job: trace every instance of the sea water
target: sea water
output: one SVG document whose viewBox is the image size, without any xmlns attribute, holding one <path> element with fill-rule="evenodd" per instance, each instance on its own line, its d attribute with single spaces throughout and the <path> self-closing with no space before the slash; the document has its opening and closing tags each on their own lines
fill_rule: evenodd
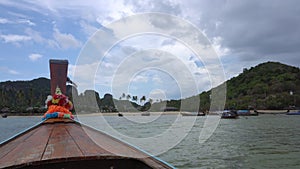
<svg viewBox="0 0 300 169">
<path fill-rule="evenodd" d="M 221 119 L 216 129 L 211 136 L 203 143 L 199 143 L 199 136 L 204 124 L 206 117 L 197 117 L 193 123 L 192 128 L 185 131 L 186 136 L 181 139 L 177 144 L 171 146 L 168 150 L 157 156 L 163 160 L 180 169 L 205 168 L 278 168 L 300 168 L 300 116 L 276 115 L 261 115 L 250 117 L 241 117 L 238 119 Z M 179 118 L 175 115 L 163 115 L 161 116 L 135 116 L 127 117 L 107 116 L 103 117 L 91 116 L 84 116 L 77 119 L 84 122 L 84 123 L 107 132 L 112 130 L 128 138 L 151 138 L 165 134 Z M 9 117 L 7 118 L 0 118 L 0 140 L 1 142 L 8 138 L 41 121 L 41 117 Z M 168 147 L 168 142 L 163 141 L 161 142 L 157 141 L 147 146 L 149 147 Z M 179 128 L 172 134 L 180 136 L 184 133 Z M 180 118 L 194 118 L 196 117 L 178 117 Z"/>
</svg>

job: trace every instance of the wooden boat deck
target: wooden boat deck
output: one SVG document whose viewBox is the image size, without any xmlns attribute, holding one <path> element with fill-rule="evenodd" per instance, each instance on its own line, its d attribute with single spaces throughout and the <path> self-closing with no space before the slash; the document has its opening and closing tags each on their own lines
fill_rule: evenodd
<svg viewBox="0 0 300 169">
<path fill-rule="evenodd" d="M 91 128 L 83 125 L 76 121 L 64 119 L 49 119 L 44 122 L 5 142 L 0 145 L 0 168 L 53 168 L 52 164 L 56 168 L 95 168 L 95 166 L 102 168 L 173 168 L 156 158 L 152 157 L 140 150 L 108 135 Z"/>
</svg>

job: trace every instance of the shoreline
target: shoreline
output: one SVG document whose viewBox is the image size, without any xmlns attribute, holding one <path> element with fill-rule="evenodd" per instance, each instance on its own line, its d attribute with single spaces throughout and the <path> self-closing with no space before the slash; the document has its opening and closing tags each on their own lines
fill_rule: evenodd
<svg viewBox="0 0 300 169">
<path fill-rule="evenodd" d="M 73 115 L 76 116 L 117 116 L 120 114 L 122 114 L 124 116 L 141 116 L 143 115 L 141 114 L 145 112 L 108 112 L 106 113 L 78 113 Z M 43 115 L 44 114 L 34 113 L 28 114 L 22 113 L 18 114 L 10 113 L 6 113 L 8 117 L 22 117 L 26 116 L 35 117 L 42 117 Z M 258 110 L 256 111 L 260 114 L 286 114 L 287 112 L 287 110 Z M 185 111 L 169 111 L 167 112 L 149 112 L 151 117 L 151 115 L 153 115 L 157 116 L 158 115 L 179 115 L 183 112 L 187 112 Z M 210 115 L 215 115 L 214 111 L 207 114 Z"/>
<path fill-rule="evenodd" d="M 90 113 L 84 114 L 86 113 L 77 114 L 74 116 L 119 116 L 117 115 L 122 114 L 124 116 L 142 116 L 142 113 L 144 112 L 115 112 L 113 113 Z M 174 111 L 170 112 L 172 111 L 168 112 L 149 112 L 151 117 L 151 115 L 177 115 L 181 113 L 180 111 L 176 112 Z"/>
<path fill-rule="evenodd" d="M 73 115 L 76 116 L 118 116 L 118 114 L 121 114 L 125 116 L 142 116 L 142 113 L 144 112 L 112 112 L 102 113 L 98 112 L 100 113 L 78 113 Z M 34 114 L 21 114 L 7 113 L 5 114 L 9 117 L 24 117 L 28 116 L 33 117 L 42 117 L 44 114 L 45 113 L 41 114 L 38 113 Z M 172 111 L 168 112 L 149 112 L 151 117 L 152 114 L 153 115 L 177 115 L 181 113 L 180 111 Z"/>
</svg>

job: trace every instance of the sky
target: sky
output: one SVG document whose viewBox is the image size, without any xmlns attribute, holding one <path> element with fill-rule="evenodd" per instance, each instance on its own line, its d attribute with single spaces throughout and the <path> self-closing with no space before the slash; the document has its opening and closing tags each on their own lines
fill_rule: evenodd
<svg viewBox="0 0 300 169">
<path fill-rule="evenodd" d="M 0 0 L 0 81 L 31 80 L 40 77 L 50 78 L 49 67 L 49 59 L 65 59 L 69 60 L 68 75 L 77 85 L 80 92 L 89 89 L 97 90 L 102 98 L 105 93 L 111 93 L 115 98 L 119 98 L 123 93 L 155 99 L 175 99 L 188 97 L 209 89 L 241 73 L 244 68 L 249 68 L 263 62 L 273 61 L 300 67 L 300 0 L 201 0 L 171 0 L 151 1 L 147 0 L 139 1 L 130 0 L 88 1 L 75 0 L 71 2 L 52 0 Z"/>
</svg>

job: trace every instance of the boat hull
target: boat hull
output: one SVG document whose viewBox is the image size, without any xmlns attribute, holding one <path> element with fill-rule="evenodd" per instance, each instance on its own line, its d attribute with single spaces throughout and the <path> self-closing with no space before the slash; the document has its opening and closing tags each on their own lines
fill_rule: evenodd
<svg viewBox="0 0 300 169">
<path fill-rule="evenodd" d="M 150 112 L 143 112 L 142 111 L 141 116 L 150 116 Z"/>
<path fill-rule="evenodd" d="M 238 110 L 237 113 L 238 116 L 257 116 L 260 114 L 255 110 Z"/>
<path fill-rule="evenodd" d="M 207 114 L 203 113 L 199 113 L 201 112 L 197 113 L 185 112 L 181 112 L 181 115 L 184 116 L 204 116 Z"/>
<path fill-rule="evenodd" d="M 234 119 L 238 118 L 238 115 L 236 111 L 232 110 L 228 111 L 229 110 L 226 110 L 222 113 L 221 118 L 224 119 Z"/>
<path fill-rule="evenodd" d="M 128 168 L 135 169 L 152 169 L 152 168 L 141 161 L 140 161 L 136 159 L 123 157 L 116 156 L 112 156 L 103 158 L 100 156 L 94 156 L 85 158 L 80 158 L 72 157 L 74 158 L 54 159 L 50 160 L 38 161 L 27 164 L 23 164 L 14 166 L 14 168 L 31 169 L 51 169 L 55 168 L 72 169 L 93 169 L 97 168 L 101 165 L 101 168 L 106 168 L 111 169 L 109 168 L 128 169 Z"/>
<path fill-rule="evenodd" d="M 238 118 L 238 116 L 221 116 L 222 119 L 234 119 Z"/>
<path fill-rule="evenodd" d="M 3 119 L 4 118 L 7 118 L 9 116 L 5 113 L 1 115 Z"/>
<path fill-rule="evenodd" d="M 300 112 L 290 112 L 285 115 L 300 115 Z"/>
<path fill-rule="evenodd" d="M 49 119 L 0 144 L 0 168 L 73 168 L 96 168 L 100 166 L 109 166 L 103 168 L 169 168 L 173 168 L 173 167 L 159 159 L 135 147 L 115 138 L 76 121 L 68 119 Z"/>
</svg>

